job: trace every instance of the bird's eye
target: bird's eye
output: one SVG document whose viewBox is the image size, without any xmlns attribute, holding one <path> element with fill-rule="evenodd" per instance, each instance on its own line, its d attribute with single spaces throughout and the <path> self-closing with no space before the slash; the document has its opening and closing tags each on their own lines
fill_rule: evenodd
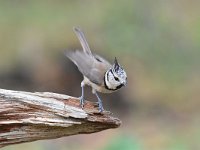
<svg viewBox="0 0 200 150">
<path fill-rule="evenodd" d="M 119 81 L 119 78 L 115 77 L 113 78 L 117 81 Z"/>
</svg>

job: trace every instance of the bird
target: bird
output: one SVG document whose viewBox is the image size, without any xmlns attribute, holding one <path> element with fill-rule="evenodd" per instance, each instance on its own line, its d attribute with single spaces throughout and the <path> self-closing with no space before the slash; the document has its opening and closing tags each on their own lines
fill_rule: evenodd
<svg viewBox="0 0 200 150">
<path fill-rule="evenodd" d="M 99 112 L 103 112 L 104 110 L 102 103 L 102 101 L 97 92 L 102 93 L 111 93 L 116 91 L 127 84 L 127 75 L 125 71 L 121 65 L 118 62 L 117 58 L 115 57 L 113 65 L 107 61 L 107 60 L 100 56 L 96 54 L 92 53 L 88 43 L 82 30 L 78 27 L 73 27 L 73 29 L 76 35 L 79 40 L 82 47 L 82 50 L 73 50 L 65 51 L 65 55 L 77 66 L 78 70 L 82 73 L 83 77 L 83 79 L 81 83 L 81 96 L 79 97 L 81 109 L 82 108 L 83 110 L 84 106 L 84 87 L 87 85 L 91 87 L 92 89 L 92 93 L 95 94 L 98 100 L 98 108 Z"/>
</svg>

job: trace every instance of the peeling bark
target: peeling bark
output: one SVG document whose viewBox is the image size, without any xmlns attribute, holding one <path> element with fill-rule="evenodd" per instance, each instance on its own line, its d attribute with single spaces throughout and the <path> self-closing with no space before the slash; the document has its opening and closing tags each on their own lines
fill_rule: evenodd
<svg viewBox="0 0 200 150">
<path fill-rule="evenodd" d="M 15 91 L 0 89 L 0 147 L 8 145 L 38 140 L 47 139 L 59 138 L 60 137 L 78 134 L 87 134 L 101 131 L 107 129 L 120 127 L 121 122 L 119 119 L 112 117 L 110 112 L 99 113 L 97 105 L 94 103 L 86 101 L 83 111 L 80 107 L 78 98 L 60 94 L 45 92 L 41 93 L 37 92 L 35 93 L 19 91 Z"/>
</svg>

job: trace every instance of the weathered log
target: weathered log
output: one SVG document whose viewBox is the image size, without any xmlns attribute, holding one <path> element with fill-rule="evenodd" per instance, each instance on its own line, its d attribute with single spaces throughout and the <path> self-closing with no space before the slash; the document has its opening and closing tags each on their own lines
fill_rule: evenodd
<svg viewBox="0 0 200 150">
<path fill-rule="evenodd" d="M 90 102 L 86 101 L 83 111 L 80 107 L 78 98 L 73 97 L 65 95 L 47 92 L 40 93 L 38 92 L 35 93 L 19 91 L 15 91 L 0 89 L 0 147 L 8 145 L 39 140 L 46 139 L 50 139 L 73 135 L 78 134 L 87 134 L 101 131 L 107 129 L 120 127 L 121 122 L 119 119 L 112 117 L 110 112 L 99 113 L 98 110 L 97 104 Z"/>
</svg>

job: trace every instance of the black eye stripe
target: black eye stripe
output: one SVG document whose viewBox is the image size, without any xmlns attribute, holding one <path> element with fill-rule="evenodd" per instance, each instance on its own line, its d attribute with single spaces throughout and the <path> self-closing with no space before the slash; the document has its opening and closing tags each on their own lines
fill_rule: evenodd
<svg viewBox="0 0 200 150">
<path fill-rule="evenodd" d="M 108 78 L 109 74 L 108 72 L 107 75 L 107 81 L 109 81 L 109 76 Z"/>
<path fill-rule="evenodd" d="M 111 68 L 110 71 L 114 77 L 114 75 L 113 70 Z"/>
<path fill-rule="evenodd" d="M 119 78 L 114 76 L 114 79 L 117 81 L 119 81 Z"/>
<path fill-rule="evenodd" d="M 119 81 L 119 78 L 115 76 L 112 69 L 110 71 L 114 77 L 115 80 L 118 81 Z"/>
</svg>

